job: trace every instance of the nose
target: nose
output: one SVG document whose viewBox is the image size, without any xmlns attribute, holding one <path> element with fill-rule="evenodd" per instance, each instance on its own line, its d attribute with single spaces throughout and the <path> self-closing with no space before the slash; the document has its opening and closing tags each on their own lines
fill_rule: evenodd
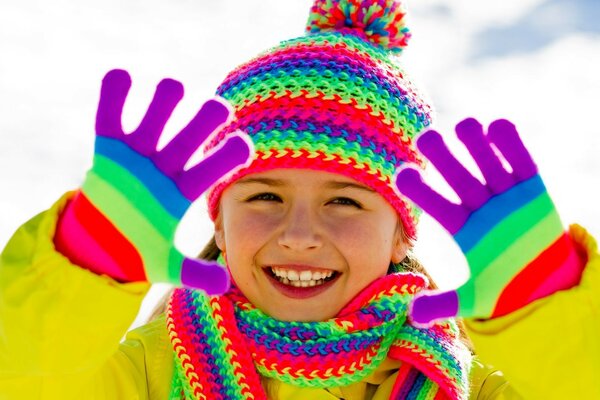
<svg viewBox="0 0 600 400">
<path fill-rule="evenodd" d="M 321 234 L 319 232 L 317 218 L 310 210 L 308 205 L 295 205 L 289 209 L 284 222 L 283 228 L 278 238 L 278 245 L 289 250 L 298 251 L 303 251 L 317 249 L 321 247 L 323 243 Z"/>
</svg>

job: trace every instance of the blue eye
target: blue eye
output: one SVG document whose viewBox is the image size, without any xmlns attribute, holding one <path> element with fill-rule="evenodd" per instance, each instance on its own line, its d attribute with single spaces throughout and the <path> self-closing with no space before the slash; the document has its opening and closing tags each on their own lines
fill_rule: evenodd
<svg viewBox="0 0 600 400">
<path fill-rule="evenodd" d="M 354 200 L 351 199 L 346 197 L 339 197 L 334 199 L 330 202 L 332 203 L 340 205 L 344 205 L 353 206 L 357 208 L 362 208 L 360 204 Z"/>
<path fill-rule="evenodd" d="M 272 193 L 262 193 L 254 195 L 247 199 L 247 201 L 281 201 L 280 197 Z"/>
</svg>

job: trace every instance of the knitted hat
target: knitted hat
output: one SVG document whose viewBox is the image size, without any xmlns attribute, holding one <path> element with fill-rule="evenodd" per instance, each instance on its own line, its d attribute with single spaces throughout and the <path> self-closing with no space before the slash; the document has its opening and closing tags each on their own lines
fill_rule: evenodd
<svg viewBox="0 0 600 400">
<path fill-rule="evenodd" d="M 397 0 L 316 0 L 311 10 L 304 36 L 282 42 L 232 71 L 218 88 L 216 93 L 231 102 L 235 112 L 234 120 L 213 137 L 206 150 L 216 147 L 227 134 L 239 129 L 247 133 L 255 144 L 255 153 L 251 164 L 212 187 L 208 194 L 209 213 L 213 219 L 217 217 L 219 199 L 224 189 L 234 181 L 248 174 L 279 168 L 295 168 L 321 170 L 348 176 L 373 189 L 384 197 L 397 212 L 409 237 L 414 239 L 417 211 L 407 200 L 398 197 L 394 190 L 393 176 L 396 169 L 407 161 L 422 165 L 412 139 L 431 123 L 431 107 L 424 101 L 395 60 L 406 45 L 410 35 L 404 24 L 405 11 Z"/>
</svg>

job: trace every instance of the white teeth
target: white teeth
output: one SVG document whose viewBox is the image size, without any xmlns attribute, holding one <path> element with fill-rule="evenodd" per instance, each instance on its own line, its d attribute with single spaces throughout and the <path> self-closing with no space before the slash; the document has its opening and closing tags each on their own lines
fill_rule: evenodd
<svg viewBox="0 0 600 400">
<path fill-rule="evenodd" d="M 321 271 L 315 272 L 308 270 L 300 271 L 276 267 L 270 268 L 273 273 L 282 283 L 296 287 L 311 287 L 323 284 L 325 279 L 334 275 L 334 271 L 326 271 L 328 272 Z"/>
<path fill-rule="evenodd" d="M 300 280 L 303 281 L 308 281 L 312 279 L 312 275 L 311 271 L 301 271 L 300 274 Z"/>
<path fill-rule="evenodd" d="M 299 280 L 299 275 L 297 271 L 293 270 L 288 270 L 287 273 L 287 278 L 291 281 L 295 281 Z"/>
</svg>

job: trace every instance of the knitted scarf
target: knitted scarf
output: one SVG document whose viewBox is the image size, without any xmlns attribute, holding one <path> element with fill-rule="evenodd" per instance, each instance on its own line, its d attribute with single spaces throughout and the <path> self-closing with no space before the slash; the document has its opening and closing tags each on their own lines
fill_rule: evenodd
<svg viewBox="0 0 600 400">
<path fill-rule="evenodd" d="M 436 399 L 465 399 L 468 395 L 468 370 L 471 362 L 470 354 L 459 338 L 458 328 L 454 322 L 439 323 L 428 329 L 422 329 L 409 325 L 406 320 L 408 304 L 415 293 L 424 287 L 425 281 L 422 276 L 410 273 L 393 273 L 377 280 L 364 290 L 341 311 L 337 317 L 324 322 L 283 322 L 269 317 L 256 308 L 234 286 L 226 295 L 209 297 L 198 291 L 177 288 L 170 299 L 167 310 L 167 326 L 175 355 L 175 366 L 170 399 L 215 399 L 220 400 L 267 399 L 261 384 L 259 375 L 302 387 L 324 388 L 339 387 L 359 382 L 375 371 L 386 357 L 402 361 L 391 399 L 419 398 Z"/>
</svg>

